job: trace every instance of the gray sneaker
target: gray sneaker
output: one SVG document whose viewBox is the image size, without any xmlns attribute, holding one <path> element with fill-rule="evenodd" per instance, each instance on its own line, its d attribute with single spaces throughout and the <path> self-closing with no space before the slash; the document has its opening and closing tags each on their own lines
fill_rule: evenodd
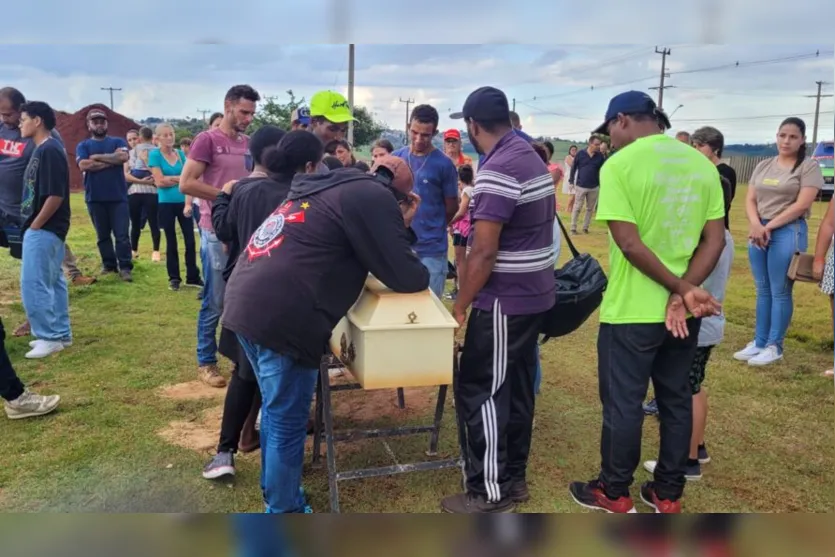
<svg viewBox="0 0 835 557">
<path fill-rule="evenodd" d="M 6 414 L 9 419 L 21 419 L 45 415 L 51 413 L 58 407 L 60 400 L 59 395 L 51 395 L 47 396 L 41 395 L 28 391 L 24 391 L 22 395 L 15 400 L 5 402 L 5 410 Z"/>
<path fill-rule="evenodd" d="M 236 471 L 234 461 L 234 455 L 230 452 L 218 452 L 213 458 L 204 468 L 202 476 L 206 479 L 213 480 L 227 475 L 234 476 Z"/>
</svg>

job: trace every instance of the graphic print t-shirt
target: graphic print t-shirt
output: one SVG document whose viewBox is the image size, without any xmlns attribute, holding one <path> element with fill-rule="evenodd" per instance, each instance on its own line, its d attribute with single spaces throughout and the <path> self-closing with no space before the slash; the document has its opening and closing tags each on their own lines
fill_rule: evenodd
<svg viewBox="0 0 835 557">
<path fill-rule="evenodd" d="M 697 247 L 706 222 L 710 220 L 723 219 L 725 215 L 724 197 L 718 170 L 712 162 L 690 146 L 663 134 L 657 134 L 639 139 L 622 148 L 602 166 L 597 220 L 627 222 L 636 225 L 641 240 L 673 274 L 680 277 L 684 274 Z M 609 234 L 609 282 L 600 310 L 600 322 L 611 324 L 635 324 L 664 323 L 669 292 L 632 265 Z"/>
<path fill-rule="evenodd" d="M 24 229 L 29 228 L 34 220 L 40 212 L 47 198 L 51 196 L 62 197 L 62 202 L 58 209 L 42 227 L 42 230 L 52 232 L 64 241 L 69 230 L 71 213 L 69 195 L 69 169 L 66 152 L 61 144 L 51 137 L 40 145 L 36 147 L 24 172 L 23 183 L 23 192 L 21 204 L 21 216 L 24 222 Z"/>
<path fill-rule="evenodd" d="M 22 138 L 18 128 L 9 128 L 0 124 L 0 216 L 4 220 L 17 222 L 20 216 L 21 191 L 24 171 L 33 153 L 35 146 L 31 139 Z M 57 131 L 53 130 L 51 136 L 61 142 L 61 138 Z"/>
</svg>

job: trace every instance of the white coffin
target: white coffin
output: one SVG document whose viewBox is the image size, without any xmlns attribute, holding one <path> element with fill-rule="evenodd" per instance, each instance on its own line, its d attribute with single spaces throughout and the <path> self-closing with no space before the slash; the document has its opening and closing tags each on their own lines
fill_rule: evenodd
<svg viewBox="0 0 835 557">
<path fill-rule="evenodd" d="M 362 294 L 346 316 L 336 325 L 330 340 L 330 348 L 348 369 L 364 389 L 380 389 L 447 385 L 452 383 L 454 335 L 457 324 L 440 300 L 429 290 L 413 294 L 398 294 L 389 289 L 373 276 L 369 276 Z"/>
</svg>

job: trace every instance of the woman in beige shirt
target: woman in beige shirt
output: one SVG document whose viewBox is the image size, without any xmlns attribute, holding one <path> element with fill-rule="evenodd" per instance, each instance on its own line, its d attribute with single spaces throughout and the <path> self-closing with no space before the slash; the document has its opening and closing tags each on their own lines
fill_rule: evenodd
<svg viewBox="0 0 835 557">
<path fill-rule="evenodd" d="M 811 207 L 824 183 L 819 164 L 806 156 L 806 124 L 800 118 L 786 118 L 779 128 L 777 136 L 778 155 L 759 164 L 750 179 L 746 199 L 746 211 L 749 222 L 749 259 L 757 293 L 755 333 L 754 340 L 733 356 L 738 360 L 746 361 L 751 365 L 768 365 L 783 359 L 783 342 L 792 317 L 793 307 L 792 291 L 793 283 L 787 275 L 792 258 L 796 252 L 805 252 L 808 246 L 807 220 Z"/>
</svg>

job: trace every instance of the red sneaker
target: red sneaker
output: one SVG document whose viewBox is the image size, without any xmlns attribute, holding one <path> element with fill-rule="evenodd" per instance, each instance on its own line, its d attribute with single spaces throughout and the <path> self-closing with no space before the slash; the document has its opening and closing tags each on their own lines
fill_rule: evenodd
<svg viewBox="0 0 835 557">
<path fill-rule="evenodd" d="M 601 483 L 597 480 L 593 480 L 589 482 L 572 482 L 569 487 L 570 493 L 575 502 L 581 506 L 593 510 L 600 510 L 610 513 L 637 513 L 631 497 L 620 497 L 616 499 L 612 499 L 607 496 Z"/>
<path fill-rule="evenodd" d="M 654 489 L 653 482 L 646 482 L 641 487 L 641 498 L 644 503 L 655 510 L 659 514 L 681 514 L 681 500 L 671 501 L 658 498 Z"/>
</svg>

